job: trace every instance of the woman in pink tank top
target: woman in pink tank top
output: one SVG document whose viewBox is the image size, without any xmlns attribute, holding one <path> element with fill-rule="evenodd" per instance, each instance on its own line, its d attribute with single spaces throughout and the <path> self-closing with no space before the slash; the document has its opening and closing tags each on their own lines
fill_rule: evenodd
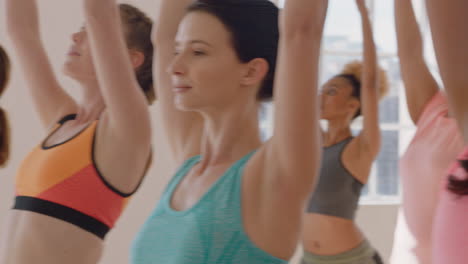
<svg viewBox="0 0 468 264">
<path fill-rule="evenodd" d="M 457 122 L 459 130 L 463 136 L 466 148 L 457 158 L 447 172 L 442 187 L 441 195 L 435 217 L 433 229 L 433 264 L 463 264 L 468 263 L 468 162 L 468 63 L 468 32 L 466 28 L 468 21 L 468 1 L 462 0 L 441 1 L 433 0 L 427 0 L 427 5 L 436 55 L 444 85 L 446 88 L 451 111 Z"/>
<path fill-rule="evenodd" d="M 458 131 L 455 119 L 448 117 L 448 104 L 446 96 L 441 91 L 424 60 L 424 54 L 421 34 L 418 27 L 411 1 L 405 0 L 395 0 L 395 13 L 398 47 L 398 52 L 402 77 L 404 84 L 409 113 L 413 123 L 418 127 L 415 135 L 400 161 L 400 172 L 403 190 L 403 201 L 402 206 L 406 222 L 409 230 L 416 240 L 416 244 L 412 251 L 419 263 L 428 264 L 432 263 L 431 256 L 432 225 L 442 179 L 448 167 L 462 148 L 463 143 Z"/>
</svg>

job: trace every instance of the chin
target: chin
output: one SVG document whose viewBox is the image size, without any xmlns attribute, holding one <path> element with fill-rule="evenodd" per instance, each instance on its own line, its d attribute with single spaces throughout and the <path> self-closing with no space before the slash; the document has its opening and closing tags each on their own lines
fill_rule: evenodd
<svg viewBox="0 0 468 264">
<path fill-rule="evenodd" d="M 193 102 L 187 98 L 183 98 L 183 96 L 179 96 L 175 95 L 177 96 L 174 99 L 174 103 L 176 108 L 181 111 L 196 111 L 199 109 L 194 102 Z"/>
<path fill-rule="evenodd" d="M 72 63 L 68 62 L 67 62 L 63 65 L 62 69 L 62 73 L 67 76 L 73 79 L 77 76 L 76 71 L 75 71 Z"/>
</svg>

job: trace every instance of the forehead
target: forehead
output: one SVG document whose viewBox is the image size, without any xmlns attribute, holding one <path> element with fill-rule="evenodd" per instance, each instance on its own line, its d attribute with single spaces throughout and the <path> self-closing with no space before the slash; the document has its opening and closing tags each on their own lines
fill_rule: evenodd
<svg viewBox="0 0 468 264">
<path fill-rule="evenodd" d="M 335 76 L 328 80 L 326 84 L 330 85 L 334 85 L 340 88 L 343 87 L 349 86 L 351 85 L 349 81 L 346 78 L 338 76 Z"/>
<path fill-rule="evenodd" d="M 198 11 L 194 11 L 188 13 L 184 18 L 179 26 L 179 28 L 176 37 L 176 43 L 183 44 L 199 40 L 207 43 L 214 46 L 221 45 L 225 45 L 230 43 L 230 33 L 221 21 L 215 16 L 206 12 Z"/>
<path fill-rule="evenodd" d="M 340 91 L 344 91 L 347 93 L 351 93 L 352 91 L 352 86 L 347 79 L 337 76 L 330 79 L 323 85 L 323 89 L 331 88 L 331 86 L 338 89 Z"/>
</svg>

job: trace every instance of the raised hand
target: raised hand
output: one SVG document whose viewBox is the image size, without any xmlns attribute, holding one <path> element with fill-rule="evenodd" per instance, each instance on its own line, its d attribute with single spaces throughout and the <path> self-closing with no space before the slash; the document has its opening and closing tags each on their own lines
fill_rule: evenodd
<svg viewBox="0 0 468 264">
<path fill-rule="evenodd" d="M 366 12 L 368 11 L 365 0 L 356 0 L 356 4 L 358 8 L 359 11 L 362 12 Z"/>
</svg>

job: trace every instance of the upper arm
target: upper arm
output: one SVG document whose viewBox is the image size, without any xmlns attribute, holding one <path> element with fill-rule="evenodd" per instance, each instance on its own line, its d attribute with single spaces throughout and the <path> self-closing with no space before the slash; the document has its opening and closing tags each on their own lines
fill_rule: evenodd
<svg viewBox="0 0 468 264">
<path fill-rule="evenodd" d="M 7 29 L 17 55 L 24 80 L 25 80 L 30 92 L 37 111 L 44 127 L 47 128 L 52 124 L 65 115 L 76 112 L 76 105 L 73 99 L 62 89 L 57 80 L 42 43 L 39 32 L 39 25 L 37 8 L 35 0 L 27 0 L 23 1 L 11 0 L 7 0 L 6 4 L 7 12 Z"/>
<path fill-rule="evenodd" d="M 203 119 L 198 113 L 192 112 L 180 111 L 175 107 L 170 76 L 167 71 L 167 69 L 173 58 L 175 43 L 175 38 L 179 24 L 185 13 L 185 9 L 191 2 L 191 0 L 161 0 L 152 37 L 155 48 L 154 59 L 154 78 L 156 85 L 156 91 L 160 108 L 160 113 L 162 117 L 163 127 L 168 138 L 172 153 L 176 160 L 181 161 L 200 153 L 200 148 L 203 129 Z"/>
<path fill-rule="evenodd" d="M 468 106 L 467 102 L 468 98 L 468 62 L 468 52 L 466 48 L 468 45 L 468 35 L 466 30 L 466 26 L 468 22 L 468 17 L 466 13 L 468 9 L 468 2 L 463 0 L 453 1 L 441 1 L 427 0 L 427 6 L 431 27 L 435 51 L 445 89 L 446 89 L 450 107 L 454 116 L 456 119 L 466 141 L 468 141 Z"/>
<path fill-rule="evenodd" d="M 287 2 L 282 15 L 279 51 L 275 83 L 275 101 L 274 132 L 271 142 L 269 159 L 270 163 L 284 173 L 278 174 L 280 179 L 271 179 L 277 182 L 281 182 L 280 186 L 287 189 L 294 190 L 301 195 L 310 192 L 311 186 L 314 182 L 318 167 L 321 150 L 319 125 L 318 120 L 318 98 L 317 94 L 318 78 L 318 64 L 323 27 L 328 2 L 324 0 L 313 1 L 307 0 L 291 0 Z"/>
<path fill-rule="evenodd" d="M 87 31 L 91 48 L 92 55 L 100 90 L 105 103 L 109 118 L 109 122 L 114 133 L 123 138 L 131 139 L 130 141 L 143 144 L 149 146 L 151 135 L 150 114 L 149 116 L 148 104 L 143 92 L 137 81 L 135 71 L 132 66 L 128 48 L 126 44 L 122 28 L 118 7 L 115 0 L 85 0 L 85 11 L 87 26 Z"/>
<path fill-rule="evenodd" d="M 404 85 L 408 110 L 412 121 L 417 125 L 425 106 L 433 96 L 437 93 L 439 89 L 438 85 L 425 62 L 423 52 L 423 42 L 411 1 L 405 0 L 395 0 L 395 13 L 399 61 L 401 74 Z"/>
<path fill-rule="evenodd" d="M 363 127 L 361 132 L 357 138 L 359 145 L 363 151 L 363 153 L 367 153 L 374 157 L 380 149 L 380 139 L 381 137 L 379 125 L 379 78 L 377 57 L 377 53 L 374 41 L 372 28 L 367 9 L 363 1 L 357 1 L 359 10 L 361 14 L 363 35 L 363 66 L 361 82 L 361 110 L 363 118 Z"/>
</svg>

